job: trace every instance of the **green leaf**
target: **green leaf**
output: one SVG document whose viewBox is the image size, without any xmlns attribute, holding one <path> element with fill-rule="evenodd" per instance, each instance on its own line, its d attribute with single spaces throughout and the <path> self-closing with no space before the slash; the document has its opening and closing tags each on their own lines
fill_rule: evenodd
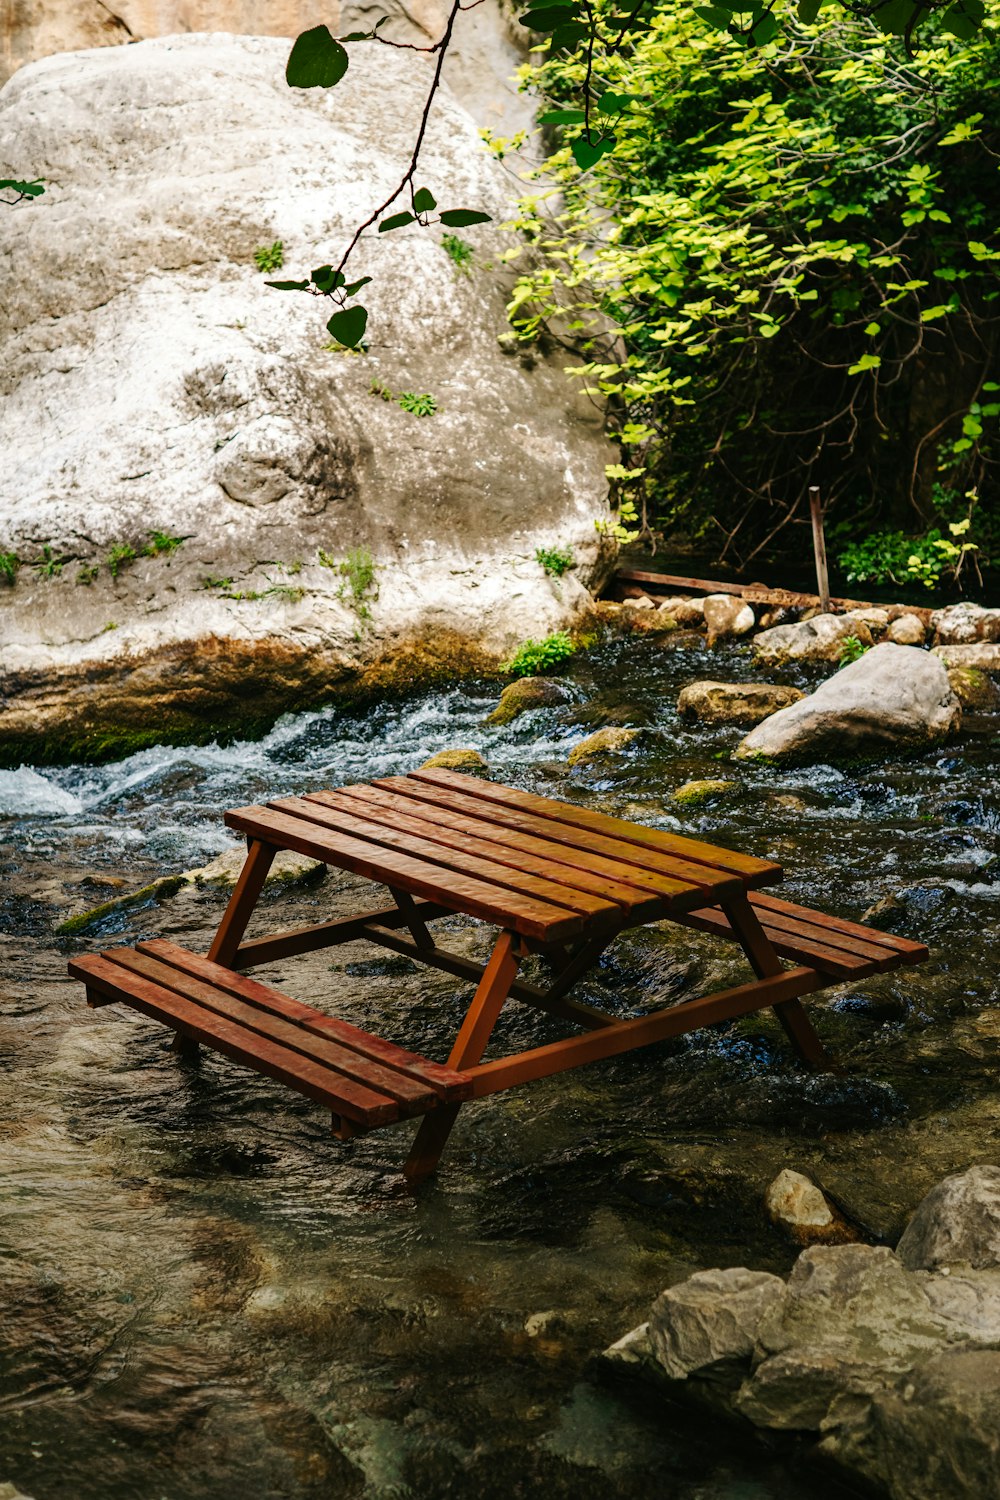
<svg viewBox="0 0 1000 1500">
<path fill-rule="evenodd" d="M 824 0 L 799 0 L 797 11 L 798 18 L 804 25 L 811 25 L 815 23 Z"/>
<path fill-rule="evenodd" d="M 866 336 L 874 337 L 881 332 L 881 326 L 878 322 L 872 321 L 865 327 L 864 332 Z"/>
<path fill-rule="evenodd" d="M 974 38 L 984 19 L 985 11 L 983 0 L 960 0 L 946 12 L 941 21 L 942 29 L 963 40 L 969 40 Z"/>
<path fill-rule="evenodd" d="M 585 136 L 581 136 L 572 143 L 571 150 L 574 160 L 581 170 L 586 171 L 605 155 L 614 148 L 615 140 L 613 136 L 602 137 L 594 143 L 589 142 Z"/>
<path fill-rule="evenodd" d="M 555 109 L 546 111 L 538 116 L 539 123 L 565 124 L 582 123 L 586 117 L 585 110 L 568 108 L 566 109 Z"/>
<path fill-rule="evenodd" d="M 278 290 L 285 291 L 298 291 L 307 289 L 310 285 L 309 281 L 303 280 L 299 281 L 287 280 L 266 280 L 265 285 Z"/>
<path fill-rule="evenodd" d="M 573 50 L 588 34 L 588 28 L 583 24 L 574 21 L 560 26 L 553 32 L 551 40 L 551 47 L 554 52 L 562 49 Z"/>
<path fill-rule="evenodd" d="M 762 45 L 771 40 L 779 32 L 779 24 L 775 16 L 769 11 L 762 14 L 753 24 L 747 40 L 754 46 Z"/>
<path fill-rule="evenodd" d="M 634 95 L 607 90 L 601 95 L 597 102 L 597 108 L 603 115 L 618 115 L 624 112 L 635 99 Z"/>
<path fill-rule="evenodd" d="M 894 35 L 904 35 L 916 13 L 923 9 L 918 0 L 885 0 L 873 12 L 871 18 L 882 33 Z"/>
<path fill-rule="evenodd" d="M 462 208 L 442 211 L 440 215 L 440 222 L 449 227 L 467 227 L 471 225 L 491 221 L 491 215 L 479 211 Z"/>
<path fill-rule="evenodd" d="M 311 280 L 322 292 L 329 292 L 344 284 L 345 278 L 342 272 L 336 271 L 328 264 L 312 271 Z"/>
<path fill-rule="evenodd" d="M 371 276 L 363 276 L 358 280 L 344 286 L 344 296 L 354 296 L 360 288 L 372 281 Z"/>
<path fill-rule="evenodd" d="M 2 179 L 0 183 L 0 190 L 13 190 L 27 197 L 36 197 L 44 193 L 45 189 L 41 182 L 37 181 L 30 182 L 11 179 Z"/>
<path fill-rule="evenodd" d="M 879 368 L 881 364 L 881 360 L 878 355 L 870 354 L 863 354 L 857 363 L 849 367 L 848 374 L 855 374 Z"/>
<path fill-rule="evenodd" d="M 349 348 L 356 347 L 364 335 L 368 316 L 367 309 L 359 305 L 336 312 L 328 321 L 327 330 L 336 341 Z"/>
<path fill-rule="evenodd" d="M 530 9 L 519 18 L 519 24 L 533 30 L 540 32 L 552 31 L 561 25 L 572 20 L 578 11 L 574 4 L 559 4 L 557 5 L 543 5 Z"/>
<path fill-rule="evenodd" d="M 415 215 L 407 211 L 404 211 L 389 217 L 380 222 L 378 229 L 379 233 L 387 232 L 406 225 L 415 221 Z"/>
<path fill-rule="evenodd" d="M 286 80 L 290 87 L 306 88 L 335 86 L 346 73 L 349 60 L 346 49 L 335 39 L 324 24 L 299 35 L 294 44 L 286 68 Z"/>
<path fill-rule="evenodd" d="M 730 13 L 716 6 L 695 6 L 695 13 L 719 30 L 728 30 L 732 18 Z"/>
<path fill-rule="evenodd" d="M 417 189 L 413 197 L 413 207 L 416 213 L 423 213 L 431 211 L 437 206 L 436 200 L 428 188 L 424 188 Z"/>
</svg>

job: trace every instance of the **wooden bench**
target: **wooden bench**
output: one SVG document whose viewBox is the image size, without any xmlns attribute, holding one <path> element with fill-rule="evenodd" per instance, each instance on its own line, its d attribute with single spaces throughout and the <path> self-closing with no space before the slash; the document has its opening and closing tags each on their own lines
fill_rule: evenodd
<svg viewBox="0 0 1000 1500">
<path fill-rule="evenodd" d="M 434 1170 L 460 1105 L 469 1100 L 771 1006 L 799 1057 L 812 1069 L 832 1064 L 801 1003 L 803 997 L 843 980 L 856 980 L 928 957 L 926 946 L 779 899 L 762 888 L 782 879 L 777 863 L 447 770 L 424 771 L 234 810 L 225 821 L 248 838 L 248 857 L 206 958 L 161 940 L 72 960 L 69 972 L 85 984 L 91 1005 L 121 1002 L 174 1028 L 182 1051 L 206 1045 L 328 1106 L 341 1138 L 402 1119 L 424 1116 L 404 1171 L 415 1180 Z M 248 968 L 361 938 L 478 984 L 445 1066 L 412 1053 L 245 976 Z M 571 997 L 571 991 L 621 931 L 664 919 L 738 943 L 755 977 L 749 982 L 627 1021 Z M 277 850 L 293 849 L 386 886 L 394 905 L 248 940 L 244 934 Z M 581 1033 L 484 1062 L 489 1037 L 508 998 L 571 1022 Z M 461 912 L 500 929 L 486 966 L 441 947 L 427 924 Z M 544 987 L 518 979 L 519 964 L 531 952 L 547 958 L 554 976 Z"/>
</svg>

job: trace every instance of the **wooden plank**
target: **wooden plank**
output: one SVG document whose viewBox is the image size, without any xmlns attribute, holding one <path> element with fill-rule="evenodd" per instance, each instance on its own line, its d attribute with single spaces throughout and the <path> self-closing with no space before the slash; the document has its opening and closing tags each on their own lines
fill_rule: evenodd
<svg viewBox="0 0 1000 1500">
<path fill-rule="evenodd" d="M 755 893 L 750 896 L 751 904 L 762 911 L 775 912 L 806 918 L 812 923 L 827 930 L 857 937 L 899 953 L 904 964 L 915 964 L 925 961 L 929 956 L 929 950 L 925 944 L 906 939 L 865 925 L 792 903 L 775 897 L 769 893 Z"/>
<path fill-rule="evenodd" d="M 684 577 L 634 569 L 618 569 L 611 581 L 611 589 L 616 583 L 639 585 L 655 591 L 660 588 L 664 593 L 729 594 L 754 602 L 797 608 L 820 607 L 819 595 L 778 588 L 774 589 L 761 585 L 748 585 Z M 870 602 L 831 596 L 829 603 L 837 611 L 880 608 L 887 607 Z M 928 606 L 906 605 L 906 611 L 918 615 L 926 626 L 933 612 Z"/>
<path fill-rule="evenodd" d="M 815 943 L 875 963 L 879 972 L 900 966 L 902 956 L 898 951 L 808 920 L 809 916 L 807 909 L 801 908 L 801 915 L 793 915 L 763 907 L 752 906 L 767 933 L 781 936 L 789 942 L 796 939 L 809 943 Z"/>
<path fill-rule="evenodd" d="M 635 844 L 492 802 L 478 800 L 447 788 L 421 783 L 409 777 L 379 779 L 374 785 L 407 796 L 427 808 L 427 815 L 432 815 L 436 807 L 443 806 L 496 824 L 502 828 L 539 836 L 589 854 L 596 853 L 621 862 L 622 874 L 631 880 L 633 866 L 678 880 L 687 890 L 671 900 L 671 913 L 742 891 L 743 885 L 739 877 L 671 856 L 640 847 Z"/>
<path fill-rule="evenodd" d="M 877 971 L 871 960 L 867 960 L 817 942 L 792 939 L 778 931 L 772 931 L 765 926 L 765 930 L 779 956 L 801 961 L 807 961 L 827 974 L 846 979 L 863 977 L 869 973 Z M 719 909 L 707 907 L 678 916 L 677 920 L 680 924 L 737 941 L 737 936 L 725 914 Z"/>
<path fill-rule="evenodd" d="M 102 956 L 92 955 L 69 962 L 70 975 L 101 991 L 111 1003 L 123 1003 L 246 1066 L 268 1076 L 357 1123 L 372 1127 L 399 1119 L 399 1108 L 395 1101 L 347 1079 L 298 1052 L 269 1041 L 166 988 L 125 969 Z"/>
<path fill-rule="evenodd" d="M 364 930 L 368 922 L 379 922 L 387 926 L 406 925 L 405 916 L 397 906 L 371 910 L 353 917 L 335 919 L 328 922 L 288 930 L 241 943 L 228 968 L 243 969 L 353 941 L 364 936 Z M 449 913 L 452 908 L 429 902 L 414 902 L 414 910 L 424 922 Z"/>
<path fill-rule="evenodd" d="M 273 1000 L 267 1008 L 246 1003 L 228 990 L 194 976 L 182 969 L 163 963 L 154 955 L 129 949 L 107 951 L 102 956 L 128 970 L 171 990 L 267 1039 L 311 1058 L 344 1077 L 395 1100 L 407 1112 L 417 1112 L 433 1107 L 438 1093 L 427 1085 L 369 1055 L 345 1047 L 334 1040 L 299 1025 L 288 1016 L 293 1007 L 279 992 L 272 992 Z"/>
<path fill-rule="evenodd" d="M 308 826 L 337 832 L 438 865 L 448 874 L 457 871 L 506 889 L 536 897 L 555 906 L 563 907 L 585 918 L 589 929 L 621 926 L 621 909 L 616 903 L 570 886 L 498 863 L 482 855 L 469 853 L 412 833 L 402 828 L 388 826 L 339 807 L 321 804 L 301 798 L 291 797 L 267 804 L 274 810 L 302 820 Z"/>
<path fill-rule="evenodd" d="M 759 979 L 771 981 L 781 976 L 783 971 L 780 959 L 746 896 L 743 895 L 725 904 L 725 912 L 742 948 Z M 833 1065 L 798 997 L 775 1004 L 773 1008 L 778 1020 L 799 1057 L 812 1069 L 831 1072 Z"/>
<path fill-rule="evenodd" d="M 468 1069 L 473 1079 L 473 1097 L 477 1098 L 600 1059 L 613 1056 L 718 1022 L 787 1002 L 823 987 L 826 981 L 810 968 L 795 968 L 767 980 L 758 980 L 697 1000 L 683 1002 L 650 1015 L 614 1024 L 610 1027 L 563 1040 Z"/>
<path fill-rule="evenodd" d="M 247 856 L 209 951 L 210 958 L 223 964 L 230 962 L 245 932 L 257 900 L 262 890 L 271 865 L 278 851 L 276 847 L 259 841 L 251 841 Z"/>
<path fill-rule="evenodd" d="M 775 863 L 665 831 L 651 828 L 568 803 L 441 769 L 420 769 L 409 774 L 408 780 L 459 790 L 463 789 L 477 799 L 532 813 L 560 824 L 606 835 L 657 853 L 675 856 L 690 863 L 739 877 L 753 886 L 781 880 L 781 867 Z"/>
<path fill-rule="evenodd" d="M 457 812 L 439 800 L 433 804 L 377 786 L 353 785 L 338 790 L 308 794 L 306 800 L 324 803 L 346 796 L 381 822 L 404 819 L 442 839 L 453 831 L 489 843 L 491 856 L 519 867 L 522 856 L 541 858 L 568 884 L 581 884 L 581 888 L 607 892 L 611 900 L 637 903 L 630 908 L 632 920 L 651 921 L 667 915 L 672 902 L 703 898 L 700 887 L 567 844 L 528 834 L 522 829 Z"/>
<path fill-rule="evenodd" d="M 642 921 L 654 920 L 666 914 L 665 904 L 647 892 L 604 874 L 555 862 L 551 857 L 544 857 L 525 847 L 525 838 L 506 844 L 494 840 L 492 833 L 496 826 L 483 821 L 471 832 L 450 827 L 439 818 L 422 818 L 417 815 L 421 804 L 370 788 L 371 796 L 363 797 L 348 789 L 307 796 L 306 801 L 335 811 L 342 810 L 388 827 L 408 832 L 449 849 L 478 854 L 496 864 L 507 866 L 511 872 L 523 871 L 621 907 L 632 917 Z M 557 854 L 559 845 L 550 845 Z"/>
<path fill-rule="evenodd" d="M 389 886 L 395 886 L 501 927 L 509 927 L 523 935 L 544 940 L 575 935 L 585 926 L 582 918 L 561 908 L 414 858 L 328 830 L 312 829 L 300 820 L 258 805 L 225 812 L 225 823 L 231 827 Z"/>
<path fill-rule="evenodd" d="M 264 1011 L 280 1014 L 306 1031 L 335 1042 L 365 1058 L 371 1059 L 432 1088 L 443 1097 L 453 1099 L 468 1097 L 468 1081 L 462 1074 L 339 1019 L 322 1014 L 313 1008 L 247 976 L 236 974 L 166 940 L 160 939 L 138 944 L 138 951 L 149 954 L 183 972 L 201 979 Z"/>
</svg>

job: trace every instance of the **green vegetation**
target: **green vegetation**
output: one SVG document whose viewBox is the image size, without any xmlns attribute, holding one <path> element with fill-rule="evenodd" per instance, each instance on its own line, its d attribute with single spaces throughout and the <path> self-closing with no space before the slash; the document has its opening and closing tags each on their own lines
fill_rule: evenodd
<svg viewBox="0 0 1000 1500">
<path fill-rule="evenodd" d="M 441 244 L 457 273 L 467 275 L 471 273 L 471 265 L 474 253 L 472 245 L 455 234 L 445 233 L 442 237 Z"/>
<path fill-rule="evenodd" d="M 75 580 L 76 585 L 89 586 L 100 573 L 100 567 L 97 563 L 88 565 L 84 564 L 78 569 Z"/>
<path fill-rule="evenodd" d="M 283 242 L 279 238 L 269 247 L 257 247 L 253 252 L 253 258 L 258 270 L 263 273 L 269 273 L 281 269 L 284 263 Z"/>
<path fill-rule="evenodd" d="M 734 44 L 731 12 L 660 2 L 639 31 L 592 75 L 580 50 L 552 49 L 541 66 L 524 69 L 523 80 L 560 105 L 542 117 L 554 148 L 516 220 L 524 241 L 510 314 L 522 340 L 555 339 L 577 349 L 576 378 L 609 401 L 632 497 L 642 517 L 739 562 L 773 539 L 797 551 L 799 528 L 781 530 L 803 514 L 808 485 L 820 484 L 830 516 L 857 531 L 880 525 L 918 536 L 938 525 L 935 485 L 953 497 L 984 483 L 1000 459 L 1000 390 L 993 379 L 1000 322 L 1000 186 L 995 82 L 1000 64 L 1000 0 L 986 0 L 983 29 L 933 17 L 923 23 L 912 57 L 896 38 L 898 15 L 869 21 L 807 4 L 770 22 L 751 51 Z M 589 137 L 574 102 L 590 77 Z M 611 0 L 594 0 L 598 16 L 611 17 Z"/>
<path fill-rule="evenodd" d="M 9 585 L 14 585 L 20 565 L 20 559 L 16 553 L 0 550 L 0 581 Z"/>
<path fill-rule="evenodd" d="M 151 556 L 164 555 L 170 556 L 189 538 L 184 536 L 174 536 L 159 530 L 149 532 L 150 541 L 143 550 L 143 555 Z"/>
<path fill-rule="evenodd" d="M 116 579 L 123 567 L 135 560 L 137 555 L 135 549 L 128 543 L 124 542 L 115 544 L 110 548 L 107 559 L 107 565 L 112 577 Z"/>
<path fill-rule="evenodd" d="M 540 547 L 535 550 L 535 559 L 543 568 L 546 574 L 559 579 L 570 569 L 574 566 L 575 561 L 573 553 L 570 547 L 548 549 Z"/>
<path fill-rule="evenodd" d="M 349 602 L 361 620 L 367 621 L 371 618 L 370 603 L 379 596 L 375 564 L 371 552 L 363 545 L 349 551 L 344 559 L 339 559 L 320 548 L 318 555 L 320 564 L 339 573 L 343 580 L 337 592 L 337 598 L 349 597 Z"/>
<path fill-rule="evenodd" d="M 843 638 L 839 654 L 839 663 L 841 667 L 845 666 L 859 659 L 870 648 L 854 635 L 850 635 Z"/>
<path fill-rule="evenodd" d="M 429 393 L 416 393 L 405 391 L 397 394 L 396 399 L 397 403 L 403 410 L 420 417 L 432 415 L 439 409 L 437 399 Z"/>
<path fill-rule="evenodd" d="M 944 580 L 957 584 L 964 564 L 979 551 L 977 544 L 965 538 L 973 521 L 968 516 L 947 526 L 948 536 L 936 527 L 919 536 L 907 536 L 898 530 L 883 530 L 872 533 L 860 541 L 847 543 L 838 554 L 837 560 L 850 583 L 900 584 L 919 581 L 929 588 L 938 588 Z M 973 557 L 977 572 L 979 562 Z"/>
<path fill-rule="evenodd" d="M 40 578 L 51 578 L 60 575 L 66 559 L 57 557 L 50 545 L 46 544 L 42 549 L 42 556 L 35 565 L 36 575 Z"/>
<path fill-rule="evenodd" d="M 568 633 L 563 631 L 553 634 L 537 642 L 530 638 L 523 643 L 509 660 L 502 665 L 503 672 L 516 677 L 531 676 L 542 673 L 575 654 L 576 646 Z"/>
</svg>

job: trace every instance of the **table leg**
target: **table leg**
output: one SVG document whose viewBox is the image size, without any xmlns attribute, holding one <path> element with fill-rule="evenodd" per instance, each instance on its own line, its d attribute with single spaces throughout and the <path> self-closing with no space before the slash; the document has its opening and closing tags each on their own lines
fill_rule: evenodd
<svg viewBox="0 0 1000 1500">
<path fill-rule="evenodd" d="M 721 904 L 755 973 L 762 979 L 785 973 L 782 964 L 746 896 L 739 896 Z M 800 1001 L 793 999 L 774 1006 L 774 1012 L 798 1056 L 812 1069 L 818 1071 L 836 1071 L 834 1064 L 815 1031 Z"/>
<path fill-rule="evenodd" d="M 519 940 L 514 933 L 504 930 L 499 936 L 448 1059 L 448 1066 L 457 1070 L 473 1066 L 479 1062 L 517 973 L 521 957 Z M 404 1168 L 404 1175 L 411 1183 L 425 1178 L 435 1170 L 461 1106 L 450 1105 L 441 1107 L 425 1115 Z"/>
<path fill-rule="evenodd" d="M 250 840 L 246 860 L 207 956 L 210 960 L 226 967 L 231 967 L 271 865 L 277 852 L 276 847 L 258 840 Z"/>
</svg>

